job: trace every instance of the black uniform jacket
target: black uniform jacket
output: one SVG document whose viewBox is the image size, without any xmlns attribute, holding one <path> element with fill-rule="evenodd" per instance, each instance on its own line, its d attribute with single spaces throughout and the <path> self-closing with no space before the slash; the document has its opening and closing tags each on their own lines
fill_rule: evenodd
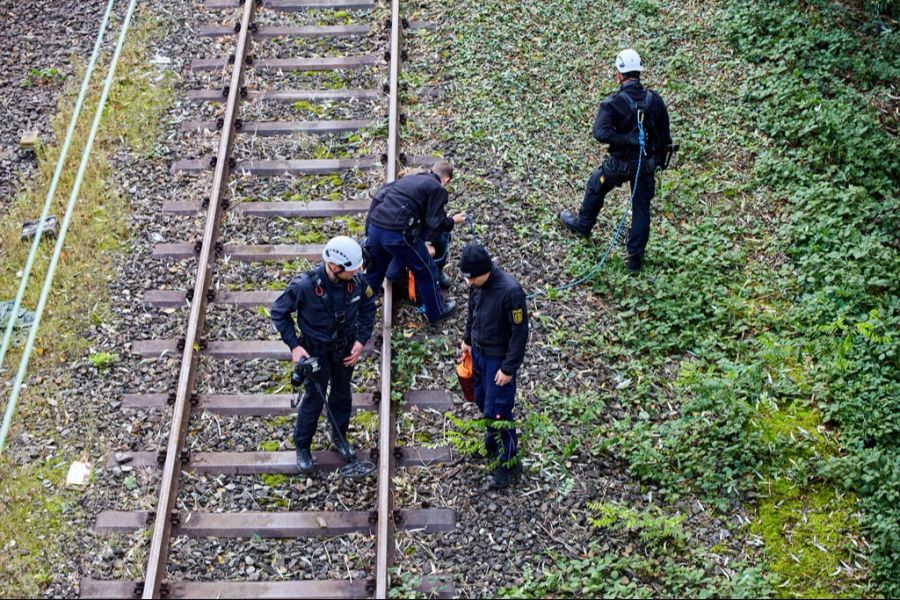
<svg viewBox="0 0 900 600">
<path fill-rule="evenodd" d="M 376 309 L 373 291 L 363 276 L 357 275 L 349 282 L 332 283 L 327 277 L 324 263 L 315 269 L 294 278 L 286 289 L 276 300 L 271 309 L 271 318 L 282 339 L 292 350 L 302 344 L 296 333 L 292 313 L 297 312 L 297 323 L 305 344 L 319 346 L 358 341 L 365 344 L 371 336 L 374 324 Z"/>
<path fill-rule="evenodd" d="M 468 303 L 468 317 L 464 337 L 466 343 L 475 347 L 478 352 L 487 356 L 504 359 L 500 368 L 506 375 L 514 375 L 524 359 L 528 333 L 528 315 L 525 294 L 520 284 L 509 274 L 494 266 L 488 279 L 480 288 L 471 287 Z"/>
<path fill-rule="evenodd" d="M 445 207 L 448 201 L 448 191 L 441 185 L 439 176 L 433 173 L 427 172 L 407 176 L 385 185 L 376 193 L 369 207 L 367 221 L 387 230 L 404 231 L 414 228 L 419 229 L 423 236 L 427 236 L 429 232 L 453 230 L 454 222 L 445 212 Z"/>
<path fill-rule="evenodd" d="M 627 161 L 636 161 L 639 145 L 636 115 L 623 95 L 626 94 L 637 103 L 645 101 L 646 91 L 639 81 L 631 81 L 622 85 L 619 92 L 603 100 L 596 116 L 592 131 L 592 136 L 600 142 L 609 144 L 609 154 L 620 160 Z M 672 143 L 670 132 L 669 116 L 664 101 L 654 90 L 651 94 L 649 105 L 645 108 L 644 124 L 646 136 L 645 148 L 648 156 L 658 159 L 664 154 L 667 146 Z"/>
</svg>

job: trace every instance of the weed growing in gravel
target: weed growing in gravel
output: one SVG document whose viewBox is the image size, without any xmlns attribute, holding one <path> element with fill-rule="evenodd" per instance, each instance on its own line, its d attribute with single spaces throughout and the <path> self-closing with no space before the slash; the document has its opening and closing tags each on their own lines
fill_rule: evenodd
<svg viewBox="0 0 900 600">
<path fill-rule="evenodd" d="M 116 353 L 102 352 L 97 352 L 92 354 L 88 357 L 91 364 L 95 368 L 99 370 L 105 369 L 110 367 L 119 360 L 119 355 Z"/>
<path fill-rule="evenodd" d="M 37 85 L 52 85 L 60 83 L 65 80 L 65 76 L 54 67 L 36 68 L 30 68 L 29 74 L 23 80 L 21 84 L 23 88 L 28 88 Z"/>
</svg>

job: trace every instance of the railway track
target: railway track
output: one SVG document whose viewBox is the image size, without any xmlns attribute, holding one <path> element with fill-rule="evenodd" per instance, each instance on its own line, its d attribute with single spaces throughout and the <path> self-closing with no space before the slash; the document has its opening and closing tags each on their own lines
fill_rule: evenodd
<svg viewBox="0 0 900 600">
<path fill-rule="evenodd" d="M 366 25 L 268 26 L 256 23 L 261 11 L 349 10 L 368 11 L 387 8 L 371 0 L 206 0 L 206 9 L 240 11 L 235 24 L 203 27 L 199 35 L 234 39 L 234 52 L 230 56 L 195 59 L 192 70 L 226 72 L 221 89 L 190 90 L 189 100 L 223 105 L 218 119 L 184 122 L 182 130 L 220 130 L 217 153 L 213 157 L 178 160 L 172 166 L 173 174 L 212 171 L 212 182 L 204 197 L 166 203 L 162 211 L 175 215 L 204 215 L 202 238 L 155 246 L 153 256 L 160 259 L 196 259 L 194 287 L 184 290 L 145 290 L 144 302 L 161 308 L 189 307 L 184 337 L 133 342 L 132 351 L 144 357 L 180 356 L 177 384 L 170 393 L 130 393 L 123 398 L 123 408 L 172 411 L 166 447 L 130 454 L 131 467 L 161 470 L 158 500 L 154 511 L 107 511 L 100 514 L 93 528 L 99 533 L 127 533 L 150 527 L 151 534 L 143 580 L 82 580 L 81 597 L 387 597 L 395 543 L 394 532 L 399 528 L 436 532 L 451 530 L 455 524 L 455 512 L 441 509 L 405 509 L 395 504 L 394 470 L 436 464 L 450 460 L 449 448 L 397 447 L 396 406 L 391 400 L 392 292 L 386 285 L 382 310 L 379 388 L 354 395 L 354 409 L 378 411 L 378 446 L 358 451 L 377 463 L 377 493 L 369 511 L 211 512 L 177 510 L 180 478 L 187 472 L 242 476 L 297 473 L 293 452 L 191 452 L 188 442 L 191 417 L 205 412 L 245 418 L 292 415 L 290 394 L 203 394 L 196 391 L 202 360 L 290 360 L 290 351 L 281 341 L 207 339 L 207 311 L 218 304 L 241 310 L 269 306 L 279 293 L 264 289 L 220 290 L 211 286 L 217 267 L 224 261 L 253 262 L 320 258 L 322 246 L 310 244 L 253 245 L 229 244 L 223 233 L 223 215 L 227 210 L 258 218 L 290 217 L 301 218 L 332 217 L 365 213 L 367 201 L 232 202 L 229 184 L 234 178 L 321 174 L 384 168 L 384 183 L 395 179 L 403 158 L 399 141 L 400 106 L 398 99 L 404 30 L 410 26 L 401 16 L 400 0 L 390 0 L 385 27 L 388 42 L 383 55 L 256 58 L 253 52 L 274 38 L 340 38 L 371 35 L 381 27 Z M 357 579 L 254 581 L 174 581 L 168 577 L 171 540 L 177 536 L 291 538 L 340 535 L 358 531 L 374 536 L 375 553 L 368 578 Z M 380 157 L 325 159 L 268 159 L 236 160 L 234 150 L 237 136 L 315 135 L 348 132 L 373 126 L 375 119 L 300 121 L 243 121 L 241 105 L 248 100 L 282 102 L 356 101 L 364 99 L 387 102 L 387 151 Z M 322 71 L 367 68 L 387 61 L 390 73 L 383 89 L 252 90 L 244 83 L 253 70 Z M 447 409 L 451 400 L 442 391 L 407 391 L 404 406 Z M 318 469 L 331 470 L 344 465 L 335 451 L 315 452 Z M 424 582 L 424 590 L 452 595 L 452 583 Z M 413 159 L 410 164 L 428 164 L 428 159 Z M 118 460 L 110 455 L 110 467 Z"/>
</svg>

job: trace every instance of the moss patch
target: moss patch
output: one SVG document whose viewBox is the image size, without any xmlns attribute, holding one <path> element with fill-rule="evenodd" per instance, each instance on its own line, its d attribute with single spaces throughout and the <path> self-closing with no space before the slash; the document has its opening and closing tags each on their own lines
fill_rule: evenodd
<svg viewBox="0 0 900 600">
<path fill-rule="evenodd" d="M 806 489 L 796 486 L 786 479 L 776 479 L 767 485 L 768 494 L 760 500 L 756 519 L 749 530 L 762 538 L 770 558 L 770 568 L 779 575 L 785 586 L 777 589 L 779 597 L 792 598 L 847 597 L 859 595 L 853 591 L 840 562 L 853 563 L 852 553 L 848 548 L 848 534 L 858 527 L 855 516 L 855 500 L 849 496 L 840 497 L 828 486 Z"/>
<path fill-rule="evenodd" d="M 843 567 L 842 563 L 852 565 L 855 560 L 849 541 L 859 530 L 856 496 L 851 494 L 841 495 L 834 486 L 806 481 L 805 476 L 811 471 L 810 464 L 837 454 L 837 445 L 823 434 L 818 412 L 811 407 L 795 402 L 780 410 L 771 405 L 760 412 L 763 416 L 757 423 L 761 430 L 761 439 L 771 446 L 781 446 L 776 460 L 768 468 L 771 479 L 761 484 L 756 517 L 750 528 L 750 532 L 761 537 L 773 572 L 777 574 L 783 585 L 777 589 L 777 596 L 787 598 L 845 597 L 860 595 L 865 588 L 859 580 L 862 575 Z"/>
</svg>

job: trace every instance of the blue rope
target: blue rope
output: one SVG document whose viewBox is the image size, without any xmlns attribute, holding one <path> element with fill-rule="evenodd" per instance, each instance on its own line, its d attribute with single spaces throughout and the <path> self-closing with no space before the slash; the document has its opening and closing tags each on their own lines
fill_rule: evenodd
<svg viewBox="0 0 900 600">
<path fill-rule="evenodd" d="M 646 135 L 643 125 L 643 113 L 639 110 L 637 123 L 639 132 L 638 138 L 639 142 L 639 154 L 636 174 L 632 187 L 632 192 L 623 214 L 616 227 L 604 254 L 598 263 L 593 266 L 588 272 L 567 284 L 554 288 L 543 290 L 538 290 L 527 295 L 528 299 L 544 294 L 548 294 L 552 291 L 559 292 L 567 290 L 587 281 L 599 272 L 602 268 L 616 242 L 620 240 L 621 231 L 633 202 L 636 193 L 641 170 L 642 160 L 645 150 Z"/>
</svg>

